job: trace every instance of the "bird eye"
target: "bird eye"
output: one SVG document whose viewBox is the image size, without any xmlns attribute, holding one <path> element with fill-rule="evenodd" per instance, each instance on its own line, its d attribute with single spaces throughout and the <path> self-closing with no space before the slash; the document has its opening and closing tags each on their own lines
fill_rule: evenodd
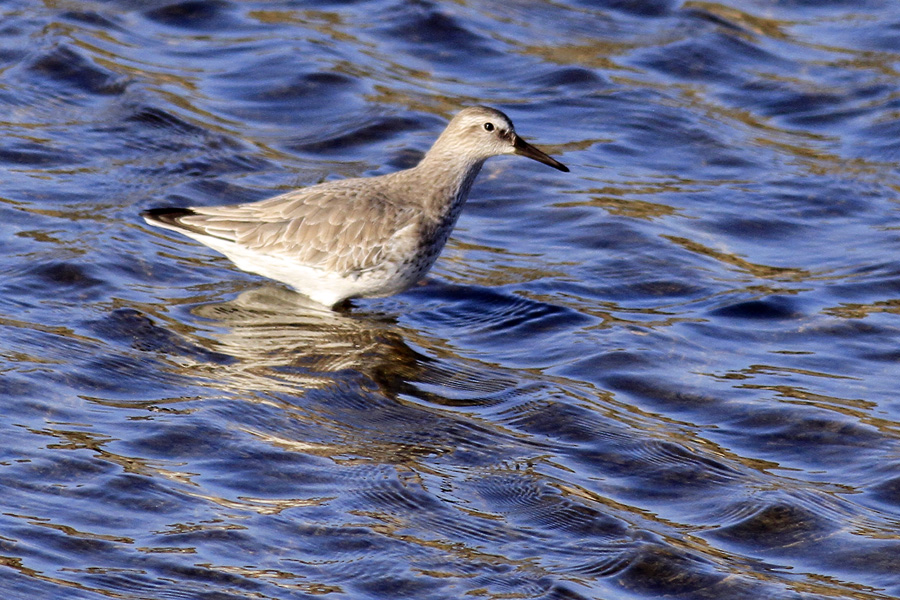
<svg viewBox="0 0 900 600">
<path fill-rule="evenodd" d="M 485 130 L 489 132 L 494 130 L 494 125 L 490 122 L 486 122 L 483 126 Z"/>
</svg>

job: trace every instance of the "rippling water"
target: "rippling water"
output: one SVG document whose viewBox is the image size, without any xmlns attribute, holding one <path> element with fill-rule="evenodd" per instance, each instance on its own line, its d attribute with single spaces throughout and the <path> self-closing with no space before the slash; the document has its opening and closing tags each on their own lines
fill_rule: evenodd
<svg viewBox="0 0 900 600">
<path fill-rule="evenodd" d="M 0 589 L 4 598 L 130 599 L 445 598 L 849 598 L 865 600 L 900 596 L 900 71 L 900 4 L 888 0 L 411 2 L 388 0 L 338 2 L 189 0 L 184 2 L 13 0 L 0 3 L 0 324 L 2 407 L 0 422 Z M 244 273 L 202 246 L 144 225 L 139 210 L 160 205 L 211 205 L 258 199 L 326 179 L 388 172 L 414 164 L 458 107 L 475 102 L 503 108 L 524 136 L 572 167 L 567 175 L 519 158 L 492 159 L 482 173 L 451 242 L 426 284 L 391 299 L 357 301 L 348 313 L 309 311 L 288 290 Z"/>
</svg>

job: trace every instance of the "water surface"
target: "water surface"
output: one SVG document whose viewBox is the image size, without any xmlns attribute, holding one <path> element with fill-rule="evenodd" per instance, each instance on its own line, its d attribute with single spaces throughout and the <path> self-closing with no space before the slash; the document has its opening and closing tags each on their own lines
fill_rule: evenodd
<svg viewBox="0 0 900 600">
<path fill-rule="evenodd" d="M 882 599 L 900 596 L 900 260 L 900 50 L 900 5 L 886 1 L 691 1 L 335 2 L 190 0 L 182 2 L 14 1 L 0 2 L 0 356 L 0 454 L 0 589 L 4 598 L 130 599 L 461 598 L 699 598 Z M 521 134 L 569 165 L 569 175 L 514 156 L 488 161 L 445 254 L 425 283 L 393 298 L 359 301 L 344 314 L 311 310 L 283 287 L 241 272 L 209 249 L 142 223 L 139 211 L 159 205 L 212 205 L 253 200 L 332 178 L 385 173 L 414 164 L 458 108 L 478 102 L 509 113 Z"/>
</svg>

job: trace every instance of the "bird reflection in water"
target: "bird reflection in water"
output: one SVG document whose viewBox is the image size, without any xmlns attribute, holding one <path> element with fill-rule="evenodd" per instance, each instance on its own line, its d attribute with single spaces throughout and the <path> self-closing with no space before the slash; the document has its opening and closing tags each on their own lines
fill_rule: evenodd
<svg viewBox="0 0 900 600">
<path fill-rule="evenodd" d="M 514 385 L 513 379 L 480 363 L 469 366 L 461 359 L 432 358 L 412 348 L 403 337 L 408 334 L 389 316 L 374 313 L 330 311 L 280 287 L 268 286 L 244 292 L 231 301 L 196 306 L 191 312 L 215 324 L 216 351 L 237 359 L 229 364 L 216 366 L 212 374 L 217 386 L 256 405 L 278 406 L 280 416 L 254 417 L 255 409 L 241 408 L 232 417 L 245 430 L 278 446 L 332 456 L 349 452 L 392 463 L 405 462 L 414 456 L 452 453 L 466 447 L 486 445 L 499 451 L 508 432 L 486 430 L 468 415 L 444 408 L 477 407 L 498 403 Z"/>
<path fill-rule="evenodd" d="M 221 326 L 224 330 L 215 336 L 221 346 L 218 350 L 240 360 L 239 368 L 247 378 L 241 384 L 250 384 L 251 389 L 271 389 L 288 385 L 290 390 L 296 392 L 298 387 L 315 389 L 333 383 L 336 372 L 363 372 L 375 381 L 414 377 L 420 361 L 428 361 L 427 357 L 413 351 L 404 341 L 391 317 L 373 314 L 330 311 L 288 290 L 275 286 L 265 286 L 244 292 L 229 302 L 198 305 L 192 312 Z M 397 392 L 384 389 L 386 395 L 395 396 Z"/>
</svg>

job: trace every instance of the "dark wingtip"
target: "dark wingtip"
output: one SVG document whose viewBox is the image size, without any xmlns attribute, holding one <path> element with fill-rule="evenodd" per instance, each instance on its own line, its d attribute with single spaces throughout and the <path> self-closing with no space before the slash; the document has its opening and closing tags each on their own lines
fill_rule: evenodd
<svg viewBox="0 0 900 600">
<path fill-rule="evenodd" d="M 182 217 L 189 216 L 196 214 L 194 211 L 188 208 L 165 207 L 163 208 L 155 208 L 142 211 L 141 215 L 146 219 L 170 225 L 179 225 L 178 219 Z"/>
</svg>

